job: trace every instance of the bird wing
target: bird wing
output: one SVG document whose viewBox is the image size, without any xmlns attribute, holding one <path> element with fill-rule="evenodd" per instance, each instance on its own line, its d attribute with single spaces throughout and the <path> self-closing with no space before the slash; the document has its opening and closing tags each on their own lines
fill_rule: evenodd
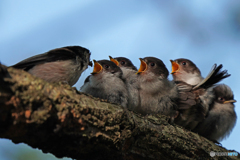
<svg viewBox="0 0 240 160">
<path fill-rule="evenodd" d="M 76 55 L 73 51 L 65 47 L 61 47 L 63 48 L 59 48 L 52 50 L 51 50 L 45 53 L 36 55 L 28 58 L 10 67 L 19 68 L 17 69 L 22 69 L 26 70 L 26 71 L 30 69 L 34 66 L 40 64 L 48 62 L 51 62 L 61 60 L 65 60 L 70 59 L 75 57 Z"/>
<path fill-rule="evenodd" d="M 175 82 L 178 87 L 179 95 L 178 104 L 177 102 L 178 106 L 179 116 L 175 119 L 175 123 L 189 129 L 193 129 L 196 125 L 204 119 L 207 113 L 206 109 L 205 109 L 201 100 L 198 96 L 202 94 L 197 92 L 203 92 L 198 90 L 196 91 L 194 91 L 192 90 L 193 86 L 186 83 L 184 82 L 179 81 Z"/>
<path fill-rule="evenodd" d="M 190 85 L 184 82 L 180 81 L 177 81 L 175 82 L 178 88 L 178 104 L 179 110 L 183 110 L 191 108 L 191 106 L 196 105 L 195 95 L 193 91 L 192 93 L 192 85 Z"/>
</svg>

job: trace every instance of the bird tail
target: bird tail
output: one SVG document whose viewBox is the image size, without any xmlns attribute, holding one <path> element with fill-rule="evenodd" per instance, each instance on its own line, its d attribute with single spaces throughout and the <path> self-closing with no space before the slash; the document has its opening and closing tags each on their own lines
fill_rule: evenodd
<svg viewBox="0 0 240 160">
<path fill-rule="evenodd" d="M 216 64 L 214 64 L 210 72 L 206 78 L 202 80 L 199 84 L 192 88 L 195 89 L 193 90 L 200 88 L 200 87 L 203 88 L 208 88 L 214 85 L 224 79 L 230 76 L 231 75 L 227 73 L 227 70 L 225 70 L 221 71 L 221 70 L 223 66 L 221 63 L 218 67 Z"/>
</svg>

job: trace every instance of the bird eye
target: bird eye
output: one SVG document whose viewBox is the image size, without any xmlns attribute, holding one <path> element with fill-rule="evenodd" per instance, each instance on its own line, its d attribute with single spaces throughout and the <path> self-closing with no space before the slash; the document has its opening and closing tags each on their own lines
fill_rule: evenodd
<svg viewBox="0 0 240 160">
<path fill-rule="evenodd" d="M 153 62 L 150 63 L 151 66 L 155 66 L 155 63 Z"/>
<path fill-rule="evenodd" d="M 121 60 L 121 65 L 124 65 L 125 63 L 124 59 L 122 62 Z"/>
<path fill-rule="evenodd" d="M 226 100 L 222 97 L 218 97 L 218 100 L 220 101 L 224 101 Z"/>
<path fill-rule="evenodd" d="M 186 64 L 185 60 L 183 63 L 182 61 L 182 65 L 186 65 Z"/>
<path fill-rule="evenodd" d="M 108 65 L 104 65 L 104 66 L 107 70 L 110 66 Z"/>
</svg>

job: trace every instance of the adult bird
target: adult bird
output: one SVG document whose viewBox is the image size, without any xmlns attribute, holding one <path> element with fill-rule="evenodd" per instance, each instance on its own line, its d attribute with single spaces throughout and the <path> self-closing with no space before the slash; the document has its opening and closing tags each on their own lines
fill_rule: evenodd
<svg viewBox="0 0 240 160">
<path fill-rule="evenodd" d="M 61 82 L 66 83 L 72 86 L 77 82 L 83 71 L 87 69 L 88 65 L 92 66 L 92 62 L 90 60 L 90 52 L 88 49 L 78 46 L 67 46 L 65 47 L 59 48 L 51 50 L 45 53 L 36 55 L 26 59 L 10 67 L 12 67 L 20 69 L 22 69 L 37 77 L 49 82 L 56 83 Z"/>
</svg>

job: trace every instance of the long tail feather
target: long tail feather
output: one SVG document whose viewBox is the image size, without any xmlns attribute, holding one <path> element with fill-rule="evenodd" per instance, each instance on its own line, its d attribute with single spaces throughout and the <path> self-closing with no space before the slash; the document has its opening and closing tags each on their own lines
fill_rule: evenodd
<svg viewBox="0 0 240 160">
<path fill-rule="evenodd" d="M 218 67 L 216 64 L 214 64 L 210 72 L 206 78 L 193 88 L 194 89 L 201 88 L 199 87 L 204 88 L 208 88 L 214 85 L 224 79 L 230 76 L 231 75 L 227 73 L 227 70 L 225 70 L 221 71 L 221 70 L 223 66 L 221 63 Z"/>
</svg>

